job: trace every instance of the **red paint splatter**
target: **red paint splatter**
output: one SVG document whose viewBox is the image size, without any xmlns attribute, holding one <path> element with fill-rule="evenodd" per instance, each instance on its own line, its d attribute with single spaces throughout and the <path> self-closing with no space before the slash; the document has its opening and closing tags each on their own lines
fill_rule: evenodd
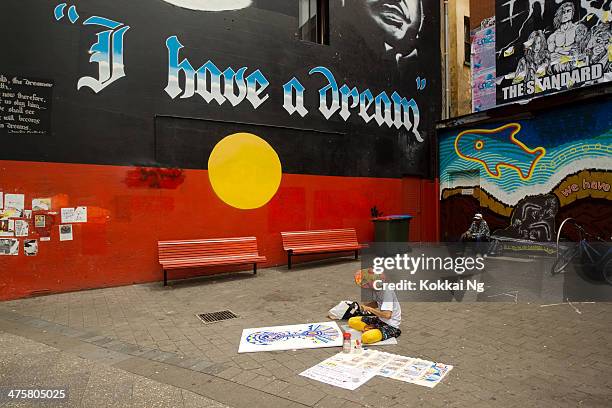
<svg viewBox="0 0 612 408">
<path fill-rule="evenodd" d="M 127 172 L 125 181 L 128 187 L 137 188 L 142 187 L 146 188 L 165 189 L 175 189 L 184 182 L 185 178 L 184 170 L 180 169 L 147 167 L 139 167 Z"/>
</svg>

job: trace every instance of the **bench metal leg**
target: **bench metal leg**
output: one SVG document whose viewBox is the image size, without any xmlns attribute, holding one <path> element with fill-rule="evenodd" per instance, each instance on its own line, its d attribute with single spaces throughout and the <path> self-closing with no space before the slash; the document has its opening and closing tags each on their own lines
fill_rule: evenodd
<svg viewBox="0 0 612 408">
<path fill-rule="evenodd" d="M 290 270 L 292 267 L 292 250 L 289 250 L 288 253 L 288 269 Z"/>
<path fill-rule="evenodd" d="M 355 250 L 355 259 L 357 260 L 359 258 L 359 254 L 358 250 Z"/>
<path fill-rule="evenodd" d="M 257 265 L 255 262 L 253 265 L 253 274 L 256 275 L 257 273 Z"/>
<path fill-rule="evenodd" d="M 163 272 L 164 276 L 164 286 L 167 286 L 167 272 L 164 268 Z"/>
</svg>

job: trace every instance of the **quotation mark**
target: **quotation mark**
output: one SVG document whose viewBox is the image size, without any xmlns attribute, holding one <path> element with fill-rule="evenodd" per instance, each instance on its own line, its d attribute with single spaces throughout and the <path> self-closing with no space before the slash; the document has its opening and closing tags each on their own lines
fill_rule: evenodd
<svg viewBox="0 0 612 408">
<path fill-rule="evenodd" d="M 424 78 L 416 77 L 417 90 L 424 90 L 427 84 L 427 80 Z"/>
<path fill-rule="evenodd" d="M 61 3 L 55 7 L 54 12 L 54 16 L 57 21 L 61 20 L 65 15 L 65 9 L 67 5 L 66 3 Z M 74 24 L 79 18 L 79 15 L 76 10 L 76 7 L 73 5 L 68 8 L 67 15 L 70 22 Z"/>
</svg>

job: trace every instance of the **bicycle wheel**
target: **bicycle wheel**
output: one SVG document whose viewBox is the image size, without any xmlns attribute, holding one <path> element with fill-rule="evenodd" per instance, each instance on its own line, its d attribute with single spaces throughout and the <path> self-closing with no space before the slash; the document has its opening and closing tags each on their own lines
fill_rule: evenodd
<svg viewBox="0 0 612 408">
<path fill-rule="evenodd" d="M 579 251 L 579 247 L 573 247 L 559 254 L 553 265 L 551 269 L 551 274 L 556 275 L 562 272 L 566 267 L 574 258 L 574 257 L 578 255 Z"/>
<path fill-rule="evenodd" d="M 602 269 L 602 273 L 603 277 L 608 284 L 612 285 L 612 257 L 610 257 L 604 264 Z"/>
</svg>

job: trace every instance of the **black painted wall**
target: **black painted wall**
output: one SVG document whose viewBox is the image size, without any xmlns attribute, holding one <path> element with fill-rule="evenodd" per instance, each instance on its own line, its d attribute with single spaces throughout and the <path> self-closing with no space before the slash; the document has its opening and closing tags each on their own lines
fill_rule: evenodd
<svg viewBox="0 0 612 408">
<path fill-rule="evenodd" d="M 161 0 L 102 1 L 86 0 L 75 2 L 80 18 L 72 24 L 67 17 L 56 21 L 52 11 L 62 1 L 24 0 L 4 0 L 0 6 L 0 40 L 2 44 L 0 74 L 53 81 L 50 128 L 46 134 L 13 134 L 1 130 L 0 159 L 124 165 L 142 165 L 205 168 L 210 150 L 222 138 L 236 131 L 252 132 L 267 140 L 278 152 L 285 173 L 386 177 L 409 175 L 431 176 L 433 125 L 440 115 L 441 94 L 440 87 L 439 1 L 423 0 L 424 25 L 419 35 L 419 56 L 398 64 L 393 55 L 383 54 L 384 46 L 380 33 L 363 14 L 360 0 L 330 0 L 330 46 L 297 40 L 297 0 L 255 0 L 250 7 L 234 11 L 206 12 L 180 8 Z M 168 54 L 165 41 L 174 34 L 184 46 L 180 56 L 189 60 L 196 69 L 210 58 L 220 69 L 248 67 L 247 74 L 259 68 L 269 81 L 269 99 L 256 110 L 246 100 L 234 108 L 229 104 L 206 103 L 200 96 L 172 99 L 164 90 L 168 81 Z M 420 110 L 420 130 L 425 142 L 419 143 L 410 132 L 364 122 L 355 108 L 347 123 L 337 114 L 326 120 L 318 110 L 318 90 L 326 84 L 320 75 L 308 76 L 309 70 L 319 65 L 330 68 L 340 86 L 345 83 L 362 91 L 368 88 L 375 95 L 382 91 L 416 99 Z M 94 14 L 131 26 L 125 35 L 124 52 L 125 76 L 96 93 L 85 87 L 77 91 L 77 81 L 84 76 L 98 77 L 98 64 L 89 62 L 89 50 L 102 28 L 82 25 L 83 21 Z M 304 118 L 283 109 L 282 85 L 295 75 L 306 88 L 305 104 L 309 112 Z M 416 90 L 416 77 L 428 79 L 425 90 Z M 380 3 L 396 4 L 393 0 Z"/>
</svg>

